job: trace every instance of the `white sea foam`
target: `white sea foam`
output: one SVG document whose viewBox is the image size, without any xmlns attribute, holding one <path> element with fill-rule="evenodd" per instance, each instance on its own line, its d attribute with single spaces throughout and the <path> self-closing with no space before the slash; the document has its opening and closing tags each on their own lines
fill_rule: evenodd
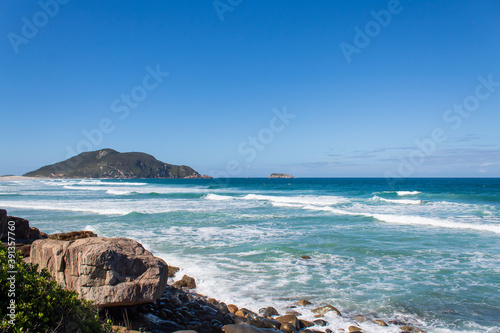
<svg viewBox="0 0 500 333">
<path fill-rule="evenodd" d="M 248 194 L 242 198 L 246 200 L 251 200 L 268 201 L 276 203 L 304 204 L 321 205 L 335 205 L 351 201 L 347 198 L 339 196 L 310 196 L 306 195 L 296 196 L 274 196 L 264 195 Z"/>
<path fill-rule="evenodd" d="M 75 184 L 80 185 L 88 185 L 107 186 L 144 186 L 149 185 L 148 183 L 134 182 L 113 182 L 97 180 L 82 180 L 78 182 Z"/>
<path fill-rule="evenodd" d="M 349 199 L 341 196 L 310 196 L 306 195 L 296 196 L 274 196 L 268 195 L 248 194 L 242 197 L 221 195 L 210 193 L 205 196 L 205 199 L 217 201 L 237 200 L 260 201 L 266 201 L 271 203 L 272 205 L 284 207 L 300 207 L 300 205 L 308 204 L 315 205 L 335 205 L 349 202 Z"/>
<path fill-rule="evenodd" d="M 404 199 L 388 199 L 377 196 L 375 196 L 370 199 L 373 201 L 379 201 L 383 202 L 399 204 L 410 205 L 418 205 L 422 204 L 422 200 Z"/>
<path fill-rule="evenodd" d="M 189 200 L 166 200 L 158 199 L 143 201 L 138 201 L 123 199 L 104 199 L 102 200 L 84 200 L 72 201 L 36 200 L 10 201 L 0 201 L 0 207 L 41 210 L 56 211 L 67 211 L 88 213 L 92 213 L 102 215 L 126 215 L 135 212 L 145 214 L 151 214 L 166 213 L 176 211 L 215 211 L 221 209 L 225 206 L 210 204 L 201 205 Z"/>
<path fill-rule="evenodd" d="M 301 209 L 317 211 L 324 211 L 339 215 L 358 216 L 371 217 L 383 222 L 406 225 L 418 225 L 435 227 L 459 229 L 468 229 L 480 231 L 487 231 L 496 233 L 500 233 L 500 224 L 483 224 L 458 222 L 445 219 L 408 215 L 400 215 L 388 214 L 374 213 L 363 211 L 353 211 L 325 206 L 303 205 Z"/>
<path fill-rule="evenodd" d="M 128 195 L 134 193 L 134 191 L 124 190 L 119 190 L 110 189 L 106 190 L 107 195 L 108 194 L 117 195 Z"/>
<path fill-rule="evenodd" d="M 369 214 L 373 217 L 381 221 L 391 223 L 397 224 L 414 225 L 419 225 L 439 227 L 443 228 L 464 229 L 469 229 L 481 231 L 487 231 L 496 233 L 500 233 L 500 225 L 492 224 L 477 224 L 457 222 L 443 219 L 418 216 L 399 215 L 379 214 Z"/>
<path fill-rule="evenodd" d="M 222 201 L 233 200 L 236 198 L 234 197 L 223 195 L 219 195 L 211 193 L 210 193 L 205 196 L 205 199 L 209 200 L 218 201 Z"/>
<path fill-rule="evenodd" d="M 419 191 L 396 191 L 397 195 L 402 196 L 416 195 L 422 193 Z"/>
</svg>

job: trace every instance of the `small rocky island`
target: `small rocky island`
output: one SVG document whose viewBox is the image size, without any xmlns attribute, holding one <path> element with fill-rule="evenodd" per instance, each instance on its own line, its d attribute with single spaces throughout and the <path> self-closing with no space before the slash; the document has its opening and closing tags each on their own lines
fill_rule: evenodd
<svg viewBox="0 0 500 333">
<path fill-rule="evenodd" d="M 269 179 L 274 178 L 295 178 L 292 175 L 283 173 L 273 173 L 268 176 Z"/>
<path fill-rule="evenodd" d="M 26 177 L 54 178 L 93 178 L 110 179 L 153 178 L 211 178 L 207 176 L 202 176 L 196 171 L 189 166 L 168 164 L 158 160 L 151 155 L 143 153 L 137 152 L 120 153 L 112 149 L 103 149 L 97 151 L 85 152 L 61 162 L 45 166 L 39 169 L 25 174 Z"/>
</svg>

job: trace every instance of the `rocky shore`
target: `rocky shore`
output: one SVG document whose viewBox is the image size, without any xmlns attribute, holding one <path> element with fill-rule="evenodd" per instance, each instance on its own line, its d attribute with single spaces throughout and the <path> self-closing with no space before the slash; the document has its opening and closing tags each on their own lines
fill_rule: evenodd
<svg viewBox="0 0 500 333">
<path fill-rule="evenodd" d="M 178 276 L 179 268 L 167 265 L 163 260 L 154 256 L 139 243 L 130 239 L 120 238 L 104 238 L 88 231 L 81 231 L 61 234 L 47 235 L 35 228 L 29 226 L 29 221 L 17 217 L 7 216 L 6 210 L 0 210 L 0 229 L 2 233 L 2 245 L 7 246 L 5 239 L 8 232 L 8 226 L 15 225 L 16 247 L 22 252 L 26 262 L 31 262 L 49 270 L 55 281 L 65 288 L 77 291 L 81 298 L 94 301 L 100 308 L 100 315 L 104 318 L 111 318 L 114 324 L 113 329 L 120 333 L 133 332 L 146 332 L 157 333 L 161 332 L 242 333 L 294 333 L 298 332 L 313 333 L 368 332 L 425 332 L 402 321 L 387 321 L 371 316 L 358 315 L 351 317 L 346 316 L 331 304 L 312 304 L 309 300 L 303 299 L 294 301 L 280 313 L 275 308 L 263 305 L 257 312 L 231 304 L 226 304 L 215 299 L 196 293 L 196 280 L 186 275 Z M 314 314 L 314 319 L 305 321 L 303 313 Z M 330 321 L 334 319 L 337 323 L 334 327 Z M 338 321 L 345 323 L 339 327 Z"/>
</svg>

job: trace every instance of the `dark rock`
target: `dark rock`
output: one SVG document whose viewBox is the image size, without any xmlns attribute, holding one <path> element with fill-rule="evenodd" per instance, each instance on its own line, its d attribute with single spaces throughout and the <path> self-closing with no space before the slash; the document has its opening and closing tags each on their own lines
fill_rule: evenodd
<svg viewBox="0 0 500 333">
<path fill-rule="evenodd" d="M 223 324 L 227 325 L 230 324 L 234 324 L 234 320 L 236 316 L 234 316 L 234 314 L 229 313 L 225 315 L 223 319 Z"/>
<path fill-rule="evenodd" d="M 302 256 L 301 255 L 301 259 L 305 260 L 309 260 L 312 259 L 310 256 L 306 255 Z"/>
<path fill-rule="evenodd" d="M 295 326 L 290 323 L 282 323 L 280 329 L 280 331 L 283 331 L 287 333 L 293 333 L 297 332 L 297 330 Z"/>
<path fill-rule="evenodd" d="M 31 244 L 19 244 L 19 248 L 17 243 L 16 245 L 16 250 L 20 251 L 20 252 L 24 259 L 25 258 L 29 257 L 30 255 Z"/>
<path fill-rule="evenodd" d="M 149 327 L 153 330 L 162 330 L 160 331 L 165 332 L 169 333 L 185 329 L 186 328 L 173 321 L 169 320 L 164 320 L 152 314 L 148 314 L 143 317 L 149 322 L 148 327 Z"/>
<path fill-rule="evenodd" d="M 186 329 L 190 330 L 199 331 L 201 328 L 201 323 L 199 322 L 190 322 L 186 327 Z"/>
<path fill-rule="evenodd" d="M 307 327 L 305 328 L 313 326 L 316 324 L 313 322 L 308 321 L 300 319 L 299 320 L 301 324 L 301 327 Z"/>
<path fill-rule="evenodd" d="M 218 311 L 208 306 L 203 306 L 203 310 L 211 316 L 216 316 L 218 313 Z"/>
<path fill-rule="evenodd" d="M 348 329 L 349 332 L 354 333 L 360 333 L 362 332 L 361 328 L 360 328 L 356 326 L 349 326 Z"/>
<path fill-rule="evenodd" d="M 277 315 L 279 315 L 278 311 L 273 307 L 266 307 L 268 308 L 263 308 L 259 309 L 259 314 L 264 317 L 271 317 Z"/>
<path fill-rule="evenodd" d="M 7 211 L 3 209 L 0 209 L 0 223 L 8 222 L 7 221 Z"/>
<path fill-rule="evenodd" d="M 30 231 L 29 221 L 18 217 L 8 216 L 0 222 L 0 238 L 3 240 L 7 240 L 9 236 L 9 231 L 11 232 L 10 237 L 12 237 L 13 232 L 15 239 L 29 239 Z M 13 225 L 14 230 L 11 229 Z M 9 224 L 10 221 L 10 226 Z"/>
<path fill-rule="evenodd" d="M 274 328 L 279 329 L 281 325 L 282 324 L 278 321 L 274 319 L 264 318 L 260 318 L 260 320 L 266 323 L 268 328 Z"/>
<path fill-rule="evenodd" d="M 170 295 L 169 299 L 172 304 L 173 305 L 177 307 L 183 306 L 182 305 L 182 303 L 179 298 L 174 295 Z"/>
<path fill-rule="evenodd" d="M 48 238 L 48 235 L 46 233 L 42 232 L 37 228 L 33 227 L 30 227 L 29 238 L 31 240 L 44 239 Z"/>
<path fill-rule="evenodd" d="M 226 325 L 222 327 L 222 331 L 226 333 L 278 333 L 279 331 L 274 329 L 264 328 L 258 328 L 254 326 L 248 325 Z"/>
<path fill-rule="evenodd" d="M 36 228 L 30 226 L 28 220 L 18 217 L 11 216 L 7 216 L 7 211 L 2 209 L 0 212 L 0 239 L 6 242 L 11 238 L 15 238 L 15 241 L 19 243 L 29 244 L 33 242 L 34 240 L 47 238 L 47 235 Z M 24 249 L 24 254 L 26 251 Z M 9 235 L 9 231 L 11 232 Z"/>
<path fill-rule="evenodd" d="M 92 237 L 97 237 L 97 234 L 96 234 L 91 231 L 72 231 L 74 232 L 52 234 L 48 236 L 49 239 L 53 239 L 67 241 L 71 241 L 79 239 L 87 238 Z"/>
<path fill-rule="evenodd" d="M 322 319 L 316 319 L 318 320 L 314 320 L 314 324 L 320 326 L 327 326 L 328 324 L 328 322 Z"/>
<path fill-rule="evenodd" d="M 174 314 L 170 311 L 165 309 L 163 309 L 158 312 L 158 317 L 165 320 L 172 319 L 174 318 Z"/>
</svg>

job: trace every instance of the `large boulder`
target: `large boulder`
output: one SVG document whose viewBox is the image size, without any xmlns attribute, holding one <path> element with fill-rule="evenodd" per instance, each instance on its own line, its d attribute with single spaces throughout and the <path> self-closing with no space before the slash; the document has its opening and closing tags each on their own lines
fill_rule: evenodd
<svg viewBox="0 0 500 333">
<path fill-rule="evenodd" d="M 50 239 L 38 240 L 33 243 L 31 249 L 31 263 L 39 265 L 39 269 L 47 269 L 58 283 L 64 287 L 78 292 L 81 298 L 94 301 L 100 307 L 131 305 L 152 302 L 160 298 L 165 289 L 167 284 L 168 266 L 163 260 L 154 256 L 139 243 L 131 239 L 121 238 L 90 237 L 73 241 L 65 241 Z"/>
<path fill-rule="evenodd" d="M 36 228 L 30 226 L 29 221 L 20 217 L 8 216 L 6 210 L 0 208 L 0 238 L 4 241 L 8 240 L 9 236 L 25 243 L 30 243 L 34 240 L 48 237 L 47 235 Z"/>
<path fill-rule="evenodd" d="M 0 238 L 4 240 L 9 238 L 7 236 L 15 236 L 16 239 L 29 239 L 30 234 L 30 230 L 29 221 L 18 217 L 8 216 L 2 216 L 0 224 Z M 10 231 L 13 233 L 9 234 L 9 232 Z"/>
<path fill-rule="evenodd" d="M 7 215 L 7 211 L 3 209 L 0 209 L 0 237 L 2 244 L 2 246 L 7 247 L 10 242 L 15 242 L 16 251 L 21 251 L 22 256 L 25 258 L 29 256 L 31 243 L 35 240 L 40 239 L 47 238 L 47 235 L 36 228 L 30 226 L 28 220 L 21 218 Z"/>
</svg>

